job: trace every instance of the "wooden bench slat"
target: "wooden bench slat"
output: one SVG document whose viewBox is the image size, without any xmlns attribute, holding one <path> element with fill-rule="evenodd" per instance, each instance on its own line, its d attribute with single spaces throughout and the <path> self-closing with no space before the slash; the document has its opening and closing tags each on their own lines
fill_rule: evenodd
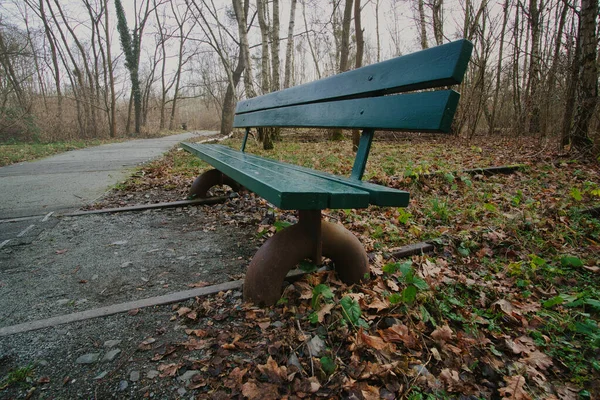
<svg viewBox="0 0 600 400">
<path fill-rule="evenodd" d="M 473 46 L 468 40 L 460 40 L 454 42 L 406 55 L 312 82 L 238 102 L 236 109 L 236 114 L 272 108 L 339 99 L 378 96 L 394 93 L 452 85 L 461 83 L 469 61 Z"/>
<path fill-rule="evenodd" d="M 287 168 L 292 169 L 321 178 L 353 187 L 360 190 L 363 190 L 369 193 L 369 203 L 378 206 L 383 206 L 404 207 L 408 206 L 410 196 L 408 192 L 368 182 L 361 181 L 347 177 L 340 176 L 321 171 L 311 169 L 306 167 L 285 163 Z M 223 145 L 209 145 L 212 147 L 218 148 L 222 154 L 226 155 L 231 158 L 239 158 L 242 154 L 244 159 L 259 161 L 265 165 L 269 164 L 275 166 L 282 163 L 276 160 L 264 158 L 259 156 L 247 153 L 243 153 Z M 202 151 L 198 144 L 183 143 L 187 147 L 196 149 Z"/>
<path fill-rule="evenodd" d="M 182 143 L 183 148 L 194 154 L 234 180 L 273 204 L 280 209 L 313 210 L 331 208 L 366 208 L 369 204 L 369 193 L 363 190 L 298 170 L 294 168 L 289 168 L 289 164 L 267 162 L 259 157 L 253 157 L 244 153 L 237 152 L 236 157 L 231 157 L 230 151 L 223 151 L 223 146 L 200 144 Z"/>
<path fill-rule="evenodd" d="M 302 127 L 325 128 L 366 129 L 430 132 L 450 132 L 451 123 L 459 100 L 459 94 L 452 90 L 414 93 L 363 99 L 357 99 L 293 106 L 235 115 L 234 126 L 239 128 L 268 126 L 273 127 Z"/>
</svg>

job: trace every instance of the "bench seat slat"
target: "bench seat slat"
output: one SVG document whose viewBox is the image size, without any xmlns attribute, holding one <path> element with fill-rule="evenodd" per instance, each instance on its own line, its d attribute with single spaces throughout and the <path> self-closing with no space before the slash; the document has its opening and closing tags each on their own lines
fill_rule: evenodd
<svg viewBox="0 0 600 400">
<path fill-rule="evenodd" d="M 459 40 L 454 42 L 406 55 L 312 82 L 238 102 L 235 113 L 242 113 L 286 106 L 338 99 L 378 96 L 386 94 L 397 93 L 452 85 L 461 83 L 466 70 L 473 46 L 468 40 Z"/>
<path fill-rule="evenodd" d="M 237 157 L 231 157 L 229 152 L 221 150 L 223 146 L 183 143 L 184 148 L 210 164 L 217 169 L 281 209 L 310 210 L 333 208 L 366 208 L 369 204 L 369 193 L 359 189 L 297 170 L 284 163 L 273 164 L 258 157 L 250 157 L 246 154 L 238 152 Z"/>
<path fill-rule="evenodd" d="M 459 100 L 459 94 L 452 90 L 414 93 L 363 99 L 357 99 L 293 106 L 235 115 L 234 126 L 239 128 L 268 126 L 273 127 L 304 127 L 327 128 L 367 129 L 430 132 L 450 132 L 451 123 Z"/>
<path fill-rule="evenodd" d="M 335 175 L 329 173 L 308 168 L 292 164 L 285 163 L 286 168 L 294 169 L 298 171 L 335 182 L 353 187 L 360 190 L 363 190 L 369 193 L 369 203 L 378 206 L 383 206 L 404 207 L 408 206 L 410 196 L 408 192 L 372 183 Z M 276 160 L 263 158 L 259 156 L 246 153 L 241 153 L 238 151 L 223 145 L 209 145 L 213 148 L 218 148 L 221 153 L 229 157 L 234 158 L 259 161 L 264 165 L 269 165 L 276 166 L 283 163 Z M 202 145 L 185 143 L 186 147 L 195 148 Z"/>
</svg>

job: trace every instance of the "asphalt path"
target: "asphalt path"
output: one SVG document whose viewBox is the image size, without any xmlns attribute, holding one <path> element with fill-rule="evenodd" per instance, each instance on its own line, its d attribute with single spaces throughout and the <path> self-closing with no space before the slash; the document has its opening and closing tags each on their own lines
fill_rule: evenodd
<svg viewBox="0 0 600 400">
<path fill-rule="evenodd" d="M 51 212 L 66 212 L 75 210 L 98 199 L 111 187 L 131 174 L 135 167 L 158 157 L 182 141 L 199 136 L 205 136 L 216 133 L 208 131 L 197 131 L 154 139 L 141 139 L 92 147 L 80 150 L 71 151 L 36 161 L 16 164 L 0 168 L 0 220 L 47 215 Z"/>
</svg>

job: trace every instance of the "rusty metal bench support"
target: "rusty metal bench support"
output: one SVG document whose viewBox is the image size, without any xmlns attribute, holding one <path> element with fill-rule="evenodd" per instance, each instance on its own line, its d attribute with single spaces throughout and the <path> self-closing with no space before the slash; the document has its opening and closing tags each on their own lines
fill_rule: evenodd
<svg viewBox="0 0 600 400">
<path fill-rule="evenodd" d="M 214 186 L 219 185 L 226 185 L 230 187 L 235 191 L 239 191 L 241 187 L 238 183 L 216 169 L 211 169 L 201 174 L 193 183 L 190 189 L 188 197 L 190 199 L 206 198 L 208 190 Z"/>
<path fill-rule="evenodd" d="M 265 242 L 253 258 L 248 268 L 244 284 L 244 299 L 259 305 L 274 305 L 281 297 L 282 285 L 286 275 L 291 269 L 304 259 L 311 258 L 315 264 L 320 265 L 323 256 L 331 259 L 341 280 L 348 284 L 355 284 L 368 277 L 369 271 L 367 254 L 358 239 L 349 231 L 342 226 L 322 220 L 320 210 L 300 210 L 299 215 L 299 222 L 277 233 Z"/>
</svg>

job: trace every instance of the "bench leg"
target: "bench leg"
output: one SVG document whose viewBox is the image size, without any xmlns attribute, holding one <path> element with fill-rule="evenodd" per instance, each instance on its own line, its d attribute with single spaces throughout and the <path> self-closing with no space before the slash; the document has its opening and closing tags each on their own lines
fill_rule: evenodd
<svg viewBox="0 0 600 400">
<path fill-rule="evenodd" d="M 253 258 L 248 268 L 244 284 L 244 299 L 259 305 L 273 305 L 280 299 L 283 282 L 288 272 L 304 259 L 311 258 L 317 264 L 321 264 L 321 254 L 329 258 L 334 262 L 336 270 L 342 281 L 348 284 L 355 284 L 368 277 L 369 271 L 367 254 L 358 239 L 349 231 L 342 226 L 321 220 L 320 211 L 301 211 L 298 223 L 279 232 L 265 242 Z"/>
<path fill-rule="evenodd" d="M 240 191 L 241 186 L 236 182 L 216 169 L 212 169 L 205 172 L 195 179 L 190 189 L 188 197 L 189 199 L 206 198 L 208 190 L 214 186 L 219 185 L 226 185 L 231 187 L 235 191 Z"/>
</svg>

